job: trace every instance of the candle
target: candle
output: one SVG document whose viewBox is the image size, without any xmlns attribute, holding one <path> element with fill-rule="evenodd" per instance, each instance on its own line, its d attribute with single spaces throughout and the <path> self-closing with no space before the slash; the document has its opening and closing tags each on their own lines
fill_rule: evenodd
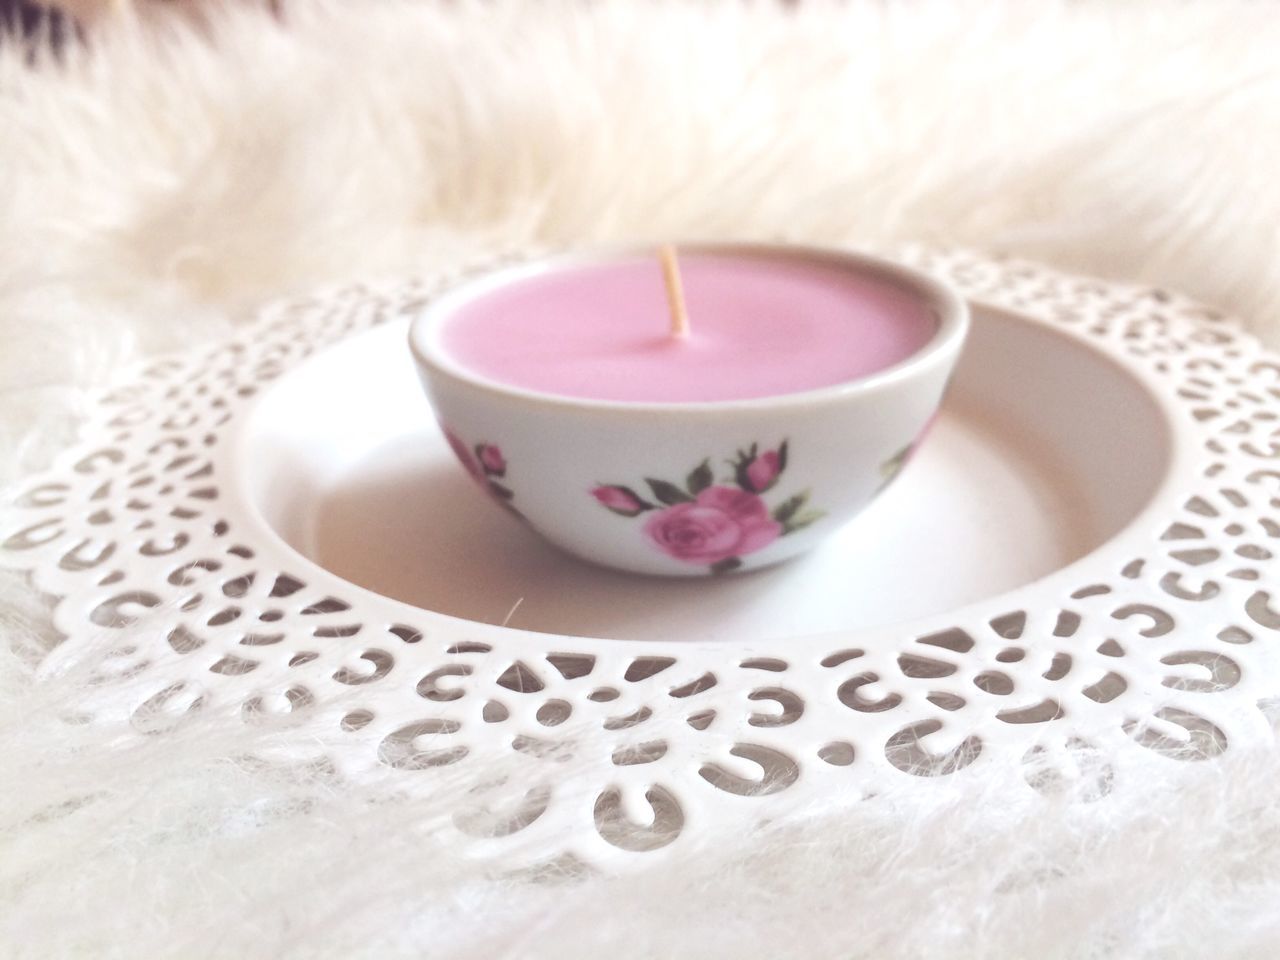
<svg viewBox="0 0 1280 960">
<path fill-rule="evenodd" d="M 668 330 L 668 305 L 657 257 L 644 254 L 532 276 L 499 288 L 462 306 L 444 328 L 442 345 L 460 364 L 487 379 L 534 391 L 570 397 L 633 402 L 704 402 L 740 400 L 803 392 L 848 382 L 902 362 L 922 347 L 937 329 L 937 318 L 917 295 L 886 278 L 823 262 L 754 259 L 721 254 L 691 253 L 679 258 L 690 328 L 684 336 L 673 336 Z"/>
<path fill-rule="evenodd" d="M 454 454 L 480 488 L 555 544 L 588 560 L 639 573 L 683 576 L 716 575 L 773 564 L 810 548 L 872 500 L 910 459 L 938 406 L 967 329 L 966 305 L 942 283 L 913 270 L 840 250 L 733 245 L 681 250 L 680 271 L 667 250 L 566 256 L 513 267 L 468 282 L 435 300 L 411 323 L 410 344 L 433 411 Z"/>
</svg>

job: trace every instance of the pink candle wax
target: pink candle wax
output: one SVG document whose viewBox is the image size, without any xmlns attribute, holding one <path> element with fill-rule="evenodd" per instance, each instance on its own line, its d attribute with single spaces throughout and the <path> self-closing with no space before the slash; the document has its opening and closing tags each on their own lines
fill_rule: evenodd
<svg viewBox="0 0 1280 960">
<path fill-rule="evenodd" d="M 601 400 L 640 402 L 728 401 L 802 392 L 846 382 L 895 365 L 920 349 L 936 333 L 937 319 L 918 295 L 881 277 L 822 261 L 691 253 L 680 256 L 691 334 L 679 341 L 669 335 L 669 313 L 659 260 L 640 256 L 568 268 L 521 279 L 463 305 L 444 327 L 442 346 L 459 364 L 487 379 L 543 393 Z"/>
</svg>

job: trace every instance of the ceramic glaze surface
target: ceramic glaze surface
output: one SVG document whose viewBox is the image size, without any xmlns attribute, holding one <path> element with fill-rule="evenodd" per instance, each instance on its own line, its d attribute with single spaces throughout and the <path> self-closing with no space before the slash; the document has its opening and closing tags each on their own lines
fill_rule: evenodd
<svg viewBox="0 0 1280 960">
<path fill-rule="evenodd" d="M 668 336 L 668 309 L 658 260 L 639 256 L 524 278 L 462 306 L 443 331 L 443 345 L 461 364 L 486 378 L 540 392 L 583 398 L 645 402 L 727 401 L 794 393 L 842 383 L 897 364 L 921 348 L 937 329 L 936 319 L 916 295 L 886 280 L 834 265 L 790 259 L 686 253 L 680 259 L 691 326 L 691 336 L 680 341 Z"/>
<path fill-rule="evenodd" d="M 592 253 L 539 261 L 526 268 L 498 271 L 451 291 L 413 320 L 408 339 L 434 413 L 459 461 L 498 503 L 561 548 L 589 561 L 640 574 L 706 577 L 768 566 L 812 549 L 867 506 L 896 476 L 924 437 L 945 390 L 969 325 L 965 303 L 936 279 L 906 268 L 849 252 L 810 248 L 729 245 L 686 252 L 689 308 L 704 307 L 710 328 L 678 342 L 666 335 L 659 268 L 642 254 Z M 580 388 L 588 395 L 561 400 L 548 393 L 512 390 L 499 376 L 542 376 L 553 378 L 538 385 Z M 648 400 L 696 397 L 685 404 L 620 403 L 610 390 L 631 391 Z M 481 379 L 471 362 L 504 362 Z M 849 379 L 880 368 L 883 376 Z"/>
</svg>

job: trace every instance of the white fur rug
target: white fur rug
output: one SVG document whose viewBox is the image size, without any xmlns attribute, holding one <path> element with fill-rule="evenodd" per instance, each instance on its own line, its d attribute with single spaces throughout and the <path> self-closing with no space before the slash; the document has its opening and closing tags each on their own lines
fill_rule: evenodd
<svg viewBox="0 0 1280 960">
<path fill-rule="evenodd" d="M 901 3 L 566 3 L 296 3 L 280 22 L 243 8 L 196 29 L 175 17 L 103 20 L 58 62 L 0 46 L 0 480 L 39 466 L 69 436 L 86 386 L 102 383 L 126 357 L 214 337 L 261 298 L 347 278 L 426 271 L 498 246 L 659 237 L 777 238 L 883 246 L 906 240 L 1007 250 L 1077 270 L 1168 285 L 1232 309 L 1274 342 L 1280 339 L 1280 18 L 1273 4 L 1241 2 Z M 1280 759 L 1268 754 L 1151 776 L 1149 790 L 1100 802 L 1008 805 L 997 782 L 893 796 L 629 876 L 549 883 L 497 877 L 444 844 L 435 828 L 461 784 L 441 777 L 438 799 L 410 804 L 365 794 L 311 773 L 266 772 L 245 761 L 246 732 L 209 723 L 145 742 L 63 722 L 78 694 L 74 678 L 33 682 L 45 607 L 17 579 L 0 583 L 0 625 L 9 641 L 0 661 L 0 954 L 18 957 L 801 957 L 1272 957 L 1280 954 Z"/>
</svg>

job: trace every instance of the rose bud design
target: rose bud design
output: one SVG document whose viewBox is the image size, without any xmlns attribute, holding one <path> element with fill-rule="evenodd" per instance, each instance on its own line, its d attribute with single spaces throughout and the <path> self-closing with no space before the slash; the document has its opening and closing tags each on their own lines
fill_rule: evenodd
<svg viewBox="0 0 1280 960">
<path fill-rule="evenodd" d="M 774 541 L 783 533 L 783 526 L 772 518 L 764 501 L 753 493 L 727 486 L 714 486 L 701 491 L 692 501 L 677 503 L 653 515 L 644 525 L 644 534 L 664 553 L 683 562 L 712 566 L 760 550 Z"/>
<path fill-rule="evenodd" d="M 774 486 L 786 466 L 787 456 L 787 444 L 785 440 L 777 449 L 758 454 L 755 443 L 745 452 L 739 450 L 739 458 L 734 465 L 736 482 L 746 491 L 754 493 L 764 493 Z"/>
<path fill-rule="evenodd" d="M 781 459 L 776 451 L 768 451 L 750 463 L 746 468 L 746 475 L 752 490 L 757 493 L 767 491 L 776 481 L 780 472 L 779 464 Z"/>
<path fill-rule="evenodd" d="M 602 485 L 594 488 L 591 492 L 592 496 L 602 505 L 614 513 L 626 517 L 634 517 L 647 510 L 652 509 L 652 505 L 647 503 L 628 487 L 617 485 Z"/>
<path fill-rule="evenodd" d="M 463 466 L 473 478 L 480 479 L 481 471 L 475 459 L 465 443 L 455 434 L 450 430 L 444 429 L 444 434 L 452 451 Z"/>
<path fill-rule="evenodd" d="M 501 450 L 497 445 L 489 444 L 480 444 L 475 447 L 476 457 L 486 474 L 493 476 L 501 477 L 505 475 L 507 464 Z"/>
</svg>

